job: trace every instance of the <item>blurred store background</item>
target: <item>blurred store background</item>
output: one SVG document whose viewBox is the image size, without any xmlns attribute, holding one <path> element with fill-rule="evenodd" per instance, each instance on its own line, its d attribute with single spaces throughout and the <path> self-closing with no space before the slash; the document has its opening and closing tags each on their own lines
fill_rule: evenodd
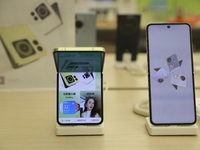
<svg viewBox="0 0 200 150">
<path fill-rule="evenodd" d="M 97 20 L 96 24 L 97 30 L 97 44 L 106 48 L 107 52 L 115 52 L 116 30 L 116 20 L 118 14 L 140 14 L 141 18 L 140 29 L 141 27 L 139 47 L 140 52 L 146 52 L 145 39 L 145 29 L 148 23 L 174 22 L 185 22 L 189 23 L 192 27 L 193 47 L 194 51 L 200 51 L 200 29 L 199 31 L 200 23 L 200 10 L 199 8 L 200 4 L 200 0 L 189 0 L 191 1 L 185 0 L 75 0 L 75 12 L 80 12 L 95 11 L 97 15 Z"/>
<path fill-rule="evenodd" d="M 56 87 L 56 70 L 53 58 L 52 51 L 55 47 L 72 47 L 77 46 L 81 47 L 88 46 L 98 46 L 106 48 L 106 53 L 110 53 L 113 59 L 112 62 L 115 63 L 115 53 L 119 54 L 116 49 L 118 43 L 123 43 L 123 49 L 118 51 L 125 53 L 129 50 L 129 52 L 135 54 L 139 52 L 144 54 L 146 51 L 146 37 L 145 28 L 150 23 L 173 22 L 186 22 L 190 24 L 192 28 L 192 32 L 193 52 L 200 52 L 200 0 L 34 0 L 30 1 L 24 0 L 0 0 L 0 58 L 2 63 L 0 63 L 0 88 L 7 88 L 30 87 Z M 119 23 L 118 15 L 126 16 L 133 21 L 129 24 Z M 122 30 L 118 30 L 119 24 L 122 25 Z M 134 25 L 134 17 L 138 18 Z M 123 41 L 132 41 L 127 43 Z M 130 48 L 135 45 L 136 48 Z M 128 17 L 132 16 L 132 20 Z M 132 32 L 137 31 L 137 34 Z M 128 37 L 125 36 L 128 32 Z"/>
</svg>

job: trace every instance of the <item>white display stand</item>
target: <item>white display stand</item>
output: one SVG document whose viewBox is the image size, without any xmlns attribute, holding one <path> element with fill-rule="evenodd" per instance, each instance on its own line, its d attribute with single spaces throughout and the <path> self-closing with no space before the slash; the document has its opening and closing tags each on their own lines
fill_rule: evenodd
<svg viewBox="0 0 200 150">
<path fill-rule="evenodd" d="M 156 126 L 151 124 L 150 121 L 149 117 L 146 117 L 145 121 L 145 125 L 149 134 L 152 135 L 197 135 L 198 133 L 198 126 L 196 124 L 192 125 L 174 125 L 166 126 L 168 125 L 164 126 Z"/>
<path fill-rule="evenodd" d="M 122 61 L 116 61 L 115 63 L 115 67 L 119 69 L 125 69 L 131 73 L 131 74 L 136 75 L 145 75 L 146 73 L 146 71 L 143 67 L 139 62 L 140 61 L 135 60 L 137 61 L 131 61 L 131 54 L 129 53 L 124 53 L 122 59 Z"/>
<path fill-rule="evenodd" d="M 104 123 L 103 123 L 99 125 L 61 125 L 57 124 L 56 127 L 56 135 L 104 135 Z M 103 84 L 104 93 L 103 95 L 105 99 L 106 92 L 108 91 L 108 85 L 105 81 Z"/>
<path fill-rule="evenodd" d="M 104 123 L 100 124 L 102 125 L 78 125 L 64 126 L 64 125 L 62 126 L 57 124 L 56 127 L 56 135 L 104 135 Z"/>
<path fill-rule="evenodd" d="M 129 63 L 127 63 L 123 61 L 122 62 L 116 61 L 115 66 L 120 69 L 124 69 L 124 68 L 128 70 L 131 74 L 136 75 L 145 75 L 146 73 L 146 72 L 141 66 L 136 63 L 138 62 L 133 61 Z"/>
</svg>

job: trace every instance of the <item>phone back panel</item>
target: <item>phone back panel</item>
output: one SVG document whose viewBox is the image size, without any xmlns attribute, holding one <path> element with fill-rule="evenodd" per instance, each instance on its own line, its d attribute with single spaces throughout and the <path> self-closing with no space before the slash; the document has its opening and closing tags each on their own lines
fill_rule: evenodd
<svg viewBox="0 0 200 150">
<path fill-rule="evenodd" d="M 116 55 L 117 55 L 116 59 L 121 62 L 123 53 L 128 52 L 130 52 L 132 55 L 132 59 L 133 61 L 136 60 L 136 56 L 138 52 L 139 39 L 140 29 L 140 20 L 141 16 L 139 15 L 133 14 L 135 15 L 130 14 L 128 15 L 118 15 L 117 18 L 117 31 L 116 29 L 117 34 L 116 41 Z"/>
<path fill-rule="evenodd" d="M 89 46 L 95 47 L 97 44 L 96 21 L 96 14 L 91 12 L 87 13 L 76 13 L 76 46 L 82 47 Z"/>
</svg>

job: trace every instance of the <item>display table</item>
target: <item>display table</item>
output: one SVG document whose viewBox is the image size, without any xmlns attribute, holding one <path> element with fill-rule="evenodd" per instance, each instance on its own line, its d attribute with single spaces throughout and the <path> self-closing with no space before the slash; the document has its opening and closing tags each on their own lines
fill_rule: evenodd
<svg viewBox="0 0 200 150">
<path fill-rule="evenodd" d="M 142 75 L 134 75 L 125 69 L 119 69 L 115 68 L 115 54 L 113 53 L 107 53 L 105 59 L 104 72 L 103 70 L 104 76 L 104 82 L 107 82 L 109 85 L 109 89 L 114 89 L 112 90 L 119 89 L 146 89 L 148 88 L 148 84 L 147 65 L 147 54 L 145 53 L 139 53 L 138 56 L 138 64 L 146 70 L 146 74 Z M 195 87 L 199 89 L 200 89 L 200 53 L 197 52 L 193 54 L 194 59 L 195 77 Z"/>
<path fill-rule="evenodd" d="M 55 126 L 56 128 L 56 94 L 55 90 L 42 90 L 33 91 L 24 89 L 24 91 L 0 91 L 0 148 L 2 150 L 9 150 L 13 149 L 18 150 L 58 150 L 62 149 L 73 150 L 93 150 L 91 149 L 100 150 L 131 150 L 135 149 L 140 150 L 179 150 L 177 149 L 186 150 L 199 150 L 200 146 L 200 136 L 150 136 L 145 127 L 145 117 L 137 115 L 133 112 L 133 105 L 138 101 L 147 98 L 147 90 L 110 90 L 106 92 L 104 103 L 104 117 L 105 134 L 102 136 L 56 136 Z M 196 95 L 200 97 L 200 90 L 196 90 Z M 198 126 L 200 126 L 200 122 L 196 122 Z"/>
</svg>

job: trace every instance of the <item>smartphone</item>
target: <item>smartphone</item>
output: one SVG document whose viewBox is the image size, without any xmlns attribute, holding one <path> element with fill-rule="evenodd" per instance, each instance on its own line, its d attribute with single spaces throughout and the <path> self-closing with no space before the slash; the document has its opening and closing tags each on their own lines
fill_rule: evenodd
<svg viewBox="0 0 200 150">
<path fill-rule="evenodd" d="M 123 53 L 128 52 L 130 52 L 132 56 L 131 59 L 131 61 L 135 61 L 137 59 L 139 38 L 140 32 L 140 25 L 141 15 L 137 14 L 121 15 L 122 14 L 118 15 L 117 16 L 117 28 L 116 35 L 117 33 L 116 42 L 116 60 L 118 61 L 122 61 Z"/>
<path fill-rule="evenodd" d="M 105 51 L 105 49 L 100 47 L 58 47 L 53 50 L 53 53 L 57 71 L 57 123 L 61 125 L 97 125 L 102 123 L 103 121 L 103 70 Z"/>
<path fill-rule="evenodd" d="M 189 24 L 185 23 L 164 23 L 162 24 L 150 24 L 146 27 L 147 35 L 147 45 L 148 67 L 149 92 L 150 110 L 150 120 L 153 125 L 188 125 L 195 124 L 196 120 L 195 99 L 193 60 L 191 37 L 191 28 Z"/>
<path fill-rule="evenodd" d="M 76 46 L 79 47 L 95 47 L 97 44 L 97 38 L 96 21 L 96 13 L 92 12 L 89 12 L 85 13 L 76 13 L 75 16 L 76 35 Z"/>
</svg>

